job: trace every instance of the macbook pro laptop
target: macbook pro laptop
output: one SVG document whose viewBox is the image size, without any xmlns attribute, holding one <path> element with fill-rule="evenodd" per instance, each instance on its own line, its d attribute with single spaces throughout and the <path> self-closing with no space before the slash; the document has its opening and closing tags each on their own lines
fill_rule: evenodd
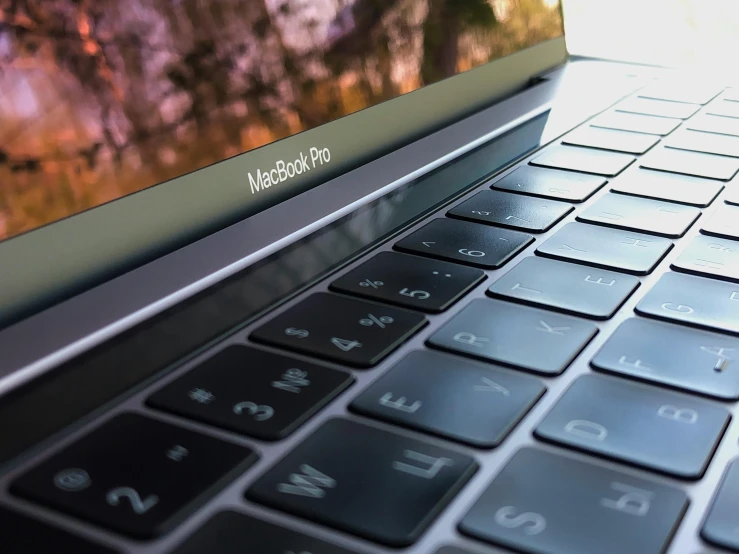
<svg viewBox="0 0 739 554">
<path fill-rule="evenodd" d="M 726 78 L 568 55 L 558 0 L 132 0 L 125 2 L 44 0 L 0 3 L 0 552 L 4 554 L 389 554 L 716 554 L 739 551 L 739 268 L 739 92 Z"/>
</svg>

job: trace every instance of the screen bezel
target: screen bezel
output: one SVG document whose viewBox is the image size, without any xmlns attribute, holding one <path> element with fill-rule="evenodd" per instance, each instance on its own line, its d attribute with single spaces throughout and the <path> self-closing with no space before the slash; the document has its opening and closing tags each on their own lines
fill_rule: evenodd
<svg viewBox="0 0 739 554">
<path fill-rule="evenodd" d="M 0 243 L 0 257 L 3 267 L 0 277 L 0 328 L 10 324 L 174 250 L 338 176 L 483 108 L 520 89 L 533 77 L 565 62 L 567 58 L 564 36 L 536 45 L 453 77 L 299 134 L 179 177 Z M 246 182 L 246 174 L 252 169 L 274 166 L 275 162 L 316 145 L 329 148 L 336 162 L 292 182 L 291 186 L 266 189 L 255 201 Z"/>
</svg>

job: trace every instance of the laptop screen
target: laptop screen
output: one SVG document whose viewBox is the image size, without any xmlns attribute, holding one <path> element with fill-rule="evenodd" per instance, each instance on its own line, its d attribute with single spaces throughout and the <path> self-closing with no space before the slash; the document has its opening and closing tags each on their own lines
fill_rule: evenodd
<svg viewBox="0 0 739 554">
<path fill-rule="evenodd" d="M 0 5 L 0 241 L 373 105 L 562 34 L 563 28 L 558 0 L 140 0 L 80 3 L 68 0 L 41 0 Z M 316 150 L 300 163 L 319 163 L 332 153 Z M 284 171 L 300 171 L 297 161 Z"/>
</svg>

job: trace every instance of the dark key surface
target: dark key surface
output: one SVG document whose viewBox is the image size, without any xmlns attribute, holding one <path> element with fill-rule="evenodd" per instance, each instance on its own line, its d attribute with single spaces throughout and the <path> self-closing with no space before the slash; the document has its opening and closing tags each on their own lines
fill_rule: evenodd
<svg viewBox="0 0 739 554">
<path fill-rule="evenodd" d="M 376 364 L 426 324 L 426 319 L 419 314 L 362 300 L 351 299 L 328 293 L 315 293 L 269 321 L 251 333 L 252 339 L 359 367 L 369 367 Z"/>
<path fill-rule="evenodd" d="M 629 318 L 620 325 L 590 363 L 598 370 L 629 376 L 727 400 L 739 400 L 739 340 L 727 336 L 639 318 Z"/>
<path fill-rule="evenodd" d="M 563 200 L 573 202 L 581 202 L 585 200 L 607 183 L 606 179 L 598 176 L 545 168 L 539 168 L 531 166 L 524 166 L 517 169 L 495 182 L 491 188 L 511 191 L 529 195 Z"/>
<path fill-rule="evenodd" d="M 537 257 L 526 257 L 516 266 L 490 286 L 487 292 L 493 296 L 535 305 L 545 306 L 568 313 L 599 319 L 609 319 L 639 285 L 639 280 L 635 277 L 599 269 Z"/>
<path fill-rule="evenodd" d="M 723 135 L 694 131 L 686 129 L 672 135 L 665 140 L 665 145 L 671 148 L 734 157 L 739 157 L 739 137 Z"/>
<path fill-rule="evenodd" d="M 431 336 L 427 341 L 430 346 L 544 374 L 559 374 L 564 370 L 597 333 L 597 327 L 591 323 L 568 316 L 495 300 L 479 299 L 472 302 Z M 531 348 L 531 344 L 536 344 L 536 348 Z"/>
<path fill-rule="evenodd" d="M 400 435 L 346 420 L 335 419 L 329 421 L 264 474 L 246 493 L 249 499 L 385 544 L 398 547 L 410 545 L 415 541 L 476 470 L 476 464 L 471 457 Z"/>
<path fill-rule="evenodd" d="M 114 550 L 88 541 L 24 515 L 0 507 L 0 548 L 3 554 L 43 554 L 47 553 L 94 554 L 116 554 Z"/>
<path fill-rule="evenodd" d="M 721 238 L 701 235 L 694 238 L 676 260 L 672 263 L 672 268 L 680 271 L 732 281 L 739 281 L 739 242 Z"/>
<path fill-rule="evenodd" d="M 449 546 L 445 546 L 435 552 L 435 554 L 471 554 L 470 552 L 454 547 Z"/>
<path fill-rule="evenodd" d="M 683 236 L 690 227 L 701 214 L 700 210 L 694 207 L 680 205 L 668 202 L 613 193 L 609 193 L 602 196 L 577 216 L 578 220 L 617 228 L 640 231 L 661 236 L 677 238 Z"/>
<path fill-rule="evenodd" d="M 718 99 L 708 105 L 705 111 L 708 114 L 735 118 L 739 118 L 739 102 L 735 101 L 729 101 L 722 99 Z"/>
<path fill-rule="evenodd" d="M 231 511 L 225 511 L 217 514 L 206 522 L 203 526 L 181 544 L 172 554 L 264 554 L 308 554 L 314 552 L 318 554 L 356 554 L 353 552 L 318 539 L 246 515 Z"/>
<path fill-rule="evenodd" d="M 640 159 L 639 166 L 644 168 L 692 176 L 725 181 L 732 179 L 739 171 L 739 160 L 727 157 L 662 147 L 658 147 Z"/>
<path fill-rule="evenodd" d="M 664 274 L 634 309 L 642 315 L 680 322 L 695 326 L 735 333 L 739 333 L 739 287 L 730 283 L 672 272 Z"/>
<path fill-rule="evenodd" d="M 676 119 L 615 111 L 611 111 L 595 118 L 591 124 L 596 127 L 601 127 L 611 129 L 661 136 L 667 135 L 678 127 L 683 121 Z"/>
<path fill-rule="evenodd" d="M 667 80 L 654 83 L 638 93 L 638 97 L 650 98 L 676 102 L 680 102 L 694 104 L 706 104 L 719 94 L 723 87 L 710 83 L 687 82 L 682 80 Z"/>
<path fill-rule="evenodd" d="M 447 215 L 452 217 L 508 227 L 533 232 L 543 232 L 549 229 L 575 208 L 568 204 L 551 200 L 541 199 L 494 190 L 481 191 L 481 192 L 450 210 Z"/>
<path fill-rule="evenodd" d="M 658 143 L 660 139 L 656 136 L 590 126 L 591 127 L 582 127 L 571 132 L 562 140 L 562 144 L 588 147 L 632 154 L 642 154 Z"/>
<path fill-rule="evenodd" d="M 351 405 L 351 409 L 362 414 L 479 447 L 491 448 L 499 445 L 516 425 L 545 392 L 545 388 L 538 379 L 508 370 L 469 361 L 461 358 L 429 351 L 413 351 L 359 396 Z"/>
<path fill-rule="evenodd" d="M 115 417 L 73 444 L 24 474 L 11 484 L 11 491 L 15 494 L 114 530 L 140 538 L 150 538 L 164 533 L 208 499 L 208 493 L 214 494 L 221 484 L 245 470 L 256 458 L 250 449 L 135 414 L 124 414 Z"/>
<path fill-rule="evenodd" d="M 523 448 L 514 455 L 462 520 L 459 530 L 476 538 L 527 553 L 547 554 L 664 554 L 688 504 L 688 498 L 681 490 L 574 459 L 533 448 Z"/>
<path fill-rule="evenodd" d="M 722 184 L 716 181 L 669 173 L 644 169 L 638 169 L 625 174 L 613 182 L 612 191 L 642 197 L 655 198 L 700 207 L 707 207 L 724 188 Z"/>
<path fill-rule="evenodd" d="M 739 206 L 724 205 L 719 207 L 703 224 L 701 228 L 701 233 L 730 239 L 739 240 Z"/>
<path fill-rule="evenodd" d="M 638 275 L 645 275 L 651 272 L 672 247 L 672 242 L 667 239 L 626 231 L 579 223 L 568 223 L 537 248 L 537 254 L 557 259 L 569 260 L 603 268 L 619 270 Z"/>
<path fill-rule="evenodd" d="M 535 435 L 539 438 L 688 479 L 697 479 L 702 476 L 730 418 L 729 412 L 718 404 L 687 395 L 621 379 L 586 373 L 574 381 L 535 430 Z"/>
<path fill-rule="evenodd" d="M 341 292 L 363 296 L 373 299 L 427 312 L 438 313 L 445 310 L 486 277 L 483 271 L 446 262 L 393 252 L 381 252 L 348 273 L 331 283 L 331 289 Z"/>
<path fill-rule="evenodd" d="M 702 528 L 701 535 L 704 539 L 716 545 L 739 552 L 739 524 L 738 520 L 739 508 L 739 460 L 734 459 L 726 470 Z"/>
<path fill-rule="evenodd" d="M 725 135 L 739 137 L 739 119 L 708 114 L 704 115 L 702 114 L 693 118 L 685 124 L 688 129 L 712 133 L 722 134 Z"/>
<path fill-rule="evenodd" d="M 680 119 L 687 119 L 693 115 L 700 109 L 700 105 L 691 104 L 679 102 L 665 101 L 635 96 L 623 101 L 616 106 L 616 111 Z"/>
<path fill-rule="evenodd" d="M 303 423 L 353 382 L 350 374 L 279 355 L 241 346 L 232 346 L 220 352 L 210 359 L 166 386 L 148 399 L 147 405 L 240 433 L 266 440 L 277 440 L 286 436 Z"/>
<path fill-rule="evenodd" d="M 534 240 L 532 236 L 520 232 L 473 223 L 443 218 L 445 219 L 436 219 L 395 244 L 395 248 L 399 250 L 462 263 L 486 269 L 494 269 L 503 265 Z"/>
<path fill-rule="evenodd" d="M 563 145 L 549 148 L 530 162 L 531 165 L 559 169 L 563 169 L 605 176 L 616 176 L 634 162 L 635 158 L 631 155 Z"/>
</svg>

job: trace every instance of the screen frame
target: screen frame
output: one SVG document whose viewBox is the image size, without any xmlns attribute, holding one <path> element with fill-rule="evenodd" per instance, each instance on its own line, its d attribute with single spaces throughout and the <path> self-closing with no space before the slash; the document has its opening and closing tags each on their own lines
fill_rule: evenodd
<svg viewBox="0 0 739 554">
<path fill-rule="evenodd" d="M 381 104 L 160 184 L 7 240 L 0 242 L 0 257 L 3 269 L 0 273 L 0 329 L 215 232 L 371 161 L 424 136 L 454 121 L 487 107 L 525 87 L 532 78 L 568 61 L 565 38 L 560 36 Z M 253 198 L 246 177 L 249 171 L 273 166 L 277 160 L 289 158 L 314 146 L 329 148 L 334 162 L 292 181 L 289 186 L 277 186 L 260 191 L 260 198 Z"/>
</svg>

